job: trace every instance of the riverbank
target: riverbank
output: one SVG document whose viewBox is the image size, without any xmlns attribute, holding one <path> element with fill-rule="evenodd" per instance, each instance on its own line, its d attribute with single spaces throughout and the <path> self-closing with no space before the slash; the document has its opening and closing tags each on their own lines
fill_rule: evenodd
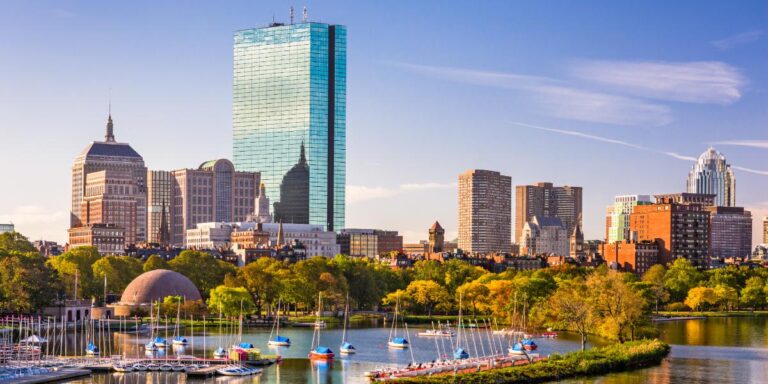
<svg viewBox="0 0 768 384">
<path fill-rule="evenodd" d="M 747 311 L 662 311 L 658 312 L 658 316 L 665 317 L 678 317 L 683 318 L 694 317 L 698 318 L 707 317 L 768 317 L 768 311 L 751 311 L 745 310 Z"/>
<path fill-rule="evenodd" d="M 645 340 L 594 348 L 585 351 L 571 352 L 563 355 L 553 354 L 547 360 L 534 363 L 529 365 L 498 369 L 490 371 L 464 374 L 401 379 L 393 380 L 394 383 L 413 384 L 429 384 L 468 383 L 479 384 L 543 382 L 575 377 L 599 375 L 642 368 L 659 364 L 669 353 L 670 349 L 669 345 L 659 340 Z"/>
</svg>

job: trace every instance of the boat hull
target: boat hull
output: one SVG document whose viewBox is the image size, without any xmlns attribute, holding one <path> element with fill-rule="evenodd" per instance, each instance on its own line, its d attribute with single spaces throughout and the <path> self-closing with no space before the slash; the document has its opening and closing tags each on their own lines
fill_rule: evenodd
<svg viewBox="0 0 768 384">
<path fill-rule="evenodd" d="M 335 353 L 324 353 L 310 352 L 308 356 L 310 360 L 331 360 L 335 357 Z"/>
<path fill-rule="evenodd" d="M 268 341 L 268 345 L 271 346 L 279 347 L 284 346 L 289 346 L 291 345 L 290 342 L 280 341 Z"/>
<path fill-rule="evenodd" d="M 402 349 L 406 349 L 410 346 L 407 344 L 398 343 L 392 342 L 388 342 L 388 346 L 392 348 Z"/>
</svg>

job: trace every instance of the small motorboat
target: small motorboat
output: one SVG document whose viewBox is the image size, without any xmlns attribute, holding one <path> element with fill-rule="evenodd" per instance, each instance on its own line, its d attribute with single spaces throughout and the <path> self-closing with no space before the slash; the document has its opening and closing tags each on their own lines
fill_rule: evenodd
<svg viewBox="0 0 768 384">
<path fill-rule="evenodd" d="M 309 356 L 308 356 L 310 360 L 332 360 L 335 356 L 334 352 L 328 347 L 318 346 L 314 350 L 310 351 Z"/>
<path fill-rule="evenodd" d="M 175 346 L 185 346 L 188 344 L 188 340 L 185 337 L 181 336 L 175 336 L 172 341 L 172 344 Z"/>
<path fill-rule="evenodd" d="M 113 370 L 116 372 L 122 373 L 126 373 L 134 371 L 134 367 L 129 365 L 123 364 L 117 364 L 113 366 Z"/>
<path fill-rule="evenodd" d="M 152 363 L 149 364 L 148 363 L 146 367 L 148 371 L 158 371 L 160 368 L 160 366 L 156 364 Z"/>
<path fill-rule="evenodd" d="M 186 371 L 186 367 L 183 365 L 179 364 L 172 366 L 172 370 L 176 372 L 182 372 Z"/>
<path fill-rule="evenodd" d="M 214 351 L 213 355 L 215 359 L 222 359 L 227 357 L 227 352 L 224 348 L 220 347 Z"/>
<path fill-rule="evenodd" d="M 459 347 L 454 351 L 453 355 L 455 360 L 463 359 L 467 359 L 469 358 L 469 354 L 464 349 Z"/>
<path fill-rule="evenodd" d="M 340 350 L 339 348 L 341 354 L 354 354 L 356 353 L 356 349 L 352 344 L 348 342 L 344 342 L 340 347 Z"/>
<path fill-rule="evenodd" d="M 262 370 L 257 368 L 251 368 L 233 365 L 234 366 L 228 366 L 218 369 L 216 372 L 221 375 L 226 376 L 245 376 L 257 374 L 262 372 Z"/>
<path fill-rule="evenodd" d="M 132 367 L 134 371 L 147 371 L 148 369 L 148 367 L 146 365 L 138 363 L 134 364 L 133 363 Z"/>
<path fill-rule="evenodd" d="M 447 329 L 431 329 L 420 332 L 416 334 L 421 337 L 451 337 L 455 336 L 455 332 L 452 331 Z"/>
<path fill-rule="evenodd" d="M 271 346 L 290 346 L 291 342 L 289 338 L 282 336 L 278 335 L 273 339 L 268 341 L 268 345 Z"/>
<path fill-rule="evenodd" d="M 538 347 L 536 343 L 531 339 L 523 339 L 521 343 L 522 343 L 522 347 L 527 351 L 533 351 L 537 349 Z"/>
<path fill-rule="evenodd" d="M 522 344 L 523 343 L 518 342 L 508 348 L 508 354 L 511 355 L 523 355 L 525 354 L 525 350 Z"/>
<path fill-rule="evenodd" d="M 165 363 L 167 364 L 162 364 L 159 366 L 159 370 L 162 371 L 168 372 L 173 370 L 173 366 L 170 364 L 169 364 Z"/>
<path fill-rule="evenodd" d="M 89 356 L 98 356 L 100 355 L 100 351 L 98 347 L 99 346 L 97 346 L 91 342 L 90 341 L 87 345 L 86 350 L 86 355 Z"/>
<path fill-rule="evenodd" d="M 395 348 L 404 349 L 409 347 L 409 343 L 408 340 L 402 337 L 395 337 L 388 342 L 388 346 L 392 348 Z"/>
</svg>

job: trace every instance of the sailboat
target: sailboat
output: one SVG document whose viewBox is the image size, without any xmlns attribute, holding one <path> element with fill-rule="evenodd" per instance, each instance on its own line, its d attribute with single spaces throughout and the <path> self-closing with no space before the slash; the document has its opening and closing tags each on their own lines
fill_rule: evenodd
<svg viewBox="0 0 768 384">
<path fill-rule="evenodd" d="M 404 349 L 409 347 L 409 341 L 404 337 L 398 337 L 397 334 L 398 333 L 397 322 L 399 311 L 399 298 L 397 298 L 394 316 L 391 328 L 388 343 L 388 347 L 395 348 Z"/>
<path fill-rule="evenodd" d="M 173 347 L 181 346 L 185 346 L 188 344 L 188 340 L 184 337 L 180 335 L 180 308 L 181 300 L 177 304 L 177 315 L 175 327 L 174 336 L 172 340 Z"/>
<path fill-rule="evenodd" d="M 325 361 L 332 360 L 335 356 L 334 352 L 330 348 L 320 345 L 320 339 L 321 327 L 315 327 L 313 334 L 312 347 L 310 351 L 308 356 L 310 360 L 316 360 Z M 317 321 L 319 321 L 322 310 L 321 292 L 318 295 L 318 304 Z"/>
<path fill-rule="evenodd" d="M 458 325 L 457 329 L 458 333 L 456 345 L 456 348 L 453 353 L 453 356 L 456 360 L 469 358 L 469 354 L 466 350 L 461 347 L 461 340 L 462 342 L 461 335 L 463 326 L 462 319 L 462 295 L 460 292 L 459 297 L 459 308 L 458 319 L 457 323 Z M 463 333 L 466 340 L 466 328 Z"/>
<path fill-rule="evenodd" d="M 272 338 L 272 334 L 270 334 L 270 338 L 268 342 L 268 346 L 278 347 L 285 346 L 290 346 L 291 342 L 289 338 L 282 336 L 281 337 L 279 333 L 280 329 L 280 302 L 278 302 L 277 311 L 275 321 L 273 325 L 273 331 L 275 331 L 275 336 L 276 337 Z"/>
<path fill-rule="evenodd" d="M 347 296 L 346 300 L 344 316 L 343 329 L 340 351 L 341 354 L 356 354 L 356 348 L 350 343 L 348 341 L 346 337 L 347 333 L 347 329 L 349 324 L 349 295 L 347 291 Z"/>
</svg>

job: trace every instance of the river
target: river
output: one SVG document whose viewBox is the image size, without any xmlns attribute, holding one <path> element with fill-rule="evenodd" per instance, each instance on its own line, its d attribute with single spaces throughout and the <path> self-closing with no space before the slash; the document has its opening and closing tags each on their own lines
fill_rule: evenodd
<svg viewBox="0 0 768 384">
<path fill-rule="evenodd" d="M 619 384 L 642 383 L 768 383 L 768 318 L 711 318 L 703 320 L 690 320 L 659 323 L 661 338 L 672 345 L 671 355 L 659 366 L 635 371 L 590 378 L 562 381 L 569 384 L 584 383 Z M 394 350 L 387 347 L 389 328 L 369 327 L 356 328 L 348 331 L 348 339 L 359 349 L 357 354 L 336 359 L 331 365 L 314 365 L 306 359 L 312 338 L 312 329 L 288 328 L 280 333 L 292 339 L 293 346 L 277 349 L 265 347 L 270 330 L 258 329 L 245 330 L 242 339 L 261 348 L 263 353 L 278 353 L 285 358 L 281 364 L 265 368 L 261 375 L 247 378 L 213 378 L 205 380 L 187 379 L 183 374 L 161 373 L 98 374 L 88 378 L 71 381 L 75 383 L 102 383 L 106 384 L 139 383 L 145 384 L 186 382 L 195 383 L 329 383 L 365 383 L 363 372 L 382 366 L 405 365 L 413 359 L 417 361 L 428 361 L 437 358 L 437 348 L 443 349 L 442 343 L 448 341 L 424 337 L 414 335 L 418 330 L 410 329 L 411 349 Z M 205 339 L 199 332 L 191 338 L 192 343 L 183 352 L 202 356 L 204 346 L 208 356 L 219 345 L 231 344 L 232 340 L 213 331 Z M 540 354 L 571 351 L 579 348 L 578 338 L 574 335 L 563 334 L 555 340 L 537 339 Z M 114 349 L 130 356 L 140 353 L 140 346 L 148 341 L 148 336 L 116 335 Z M 475 330 L 465 347 L 471 353 L 500 347 L 491 347 L 487 335 Z M 341 338 L 341 329 L 326 329 L 321 332 L 322 343 L 337 351 Z M 591 340 L 590 345 L 601 345 L 601 340 Z"/>
</svg>

